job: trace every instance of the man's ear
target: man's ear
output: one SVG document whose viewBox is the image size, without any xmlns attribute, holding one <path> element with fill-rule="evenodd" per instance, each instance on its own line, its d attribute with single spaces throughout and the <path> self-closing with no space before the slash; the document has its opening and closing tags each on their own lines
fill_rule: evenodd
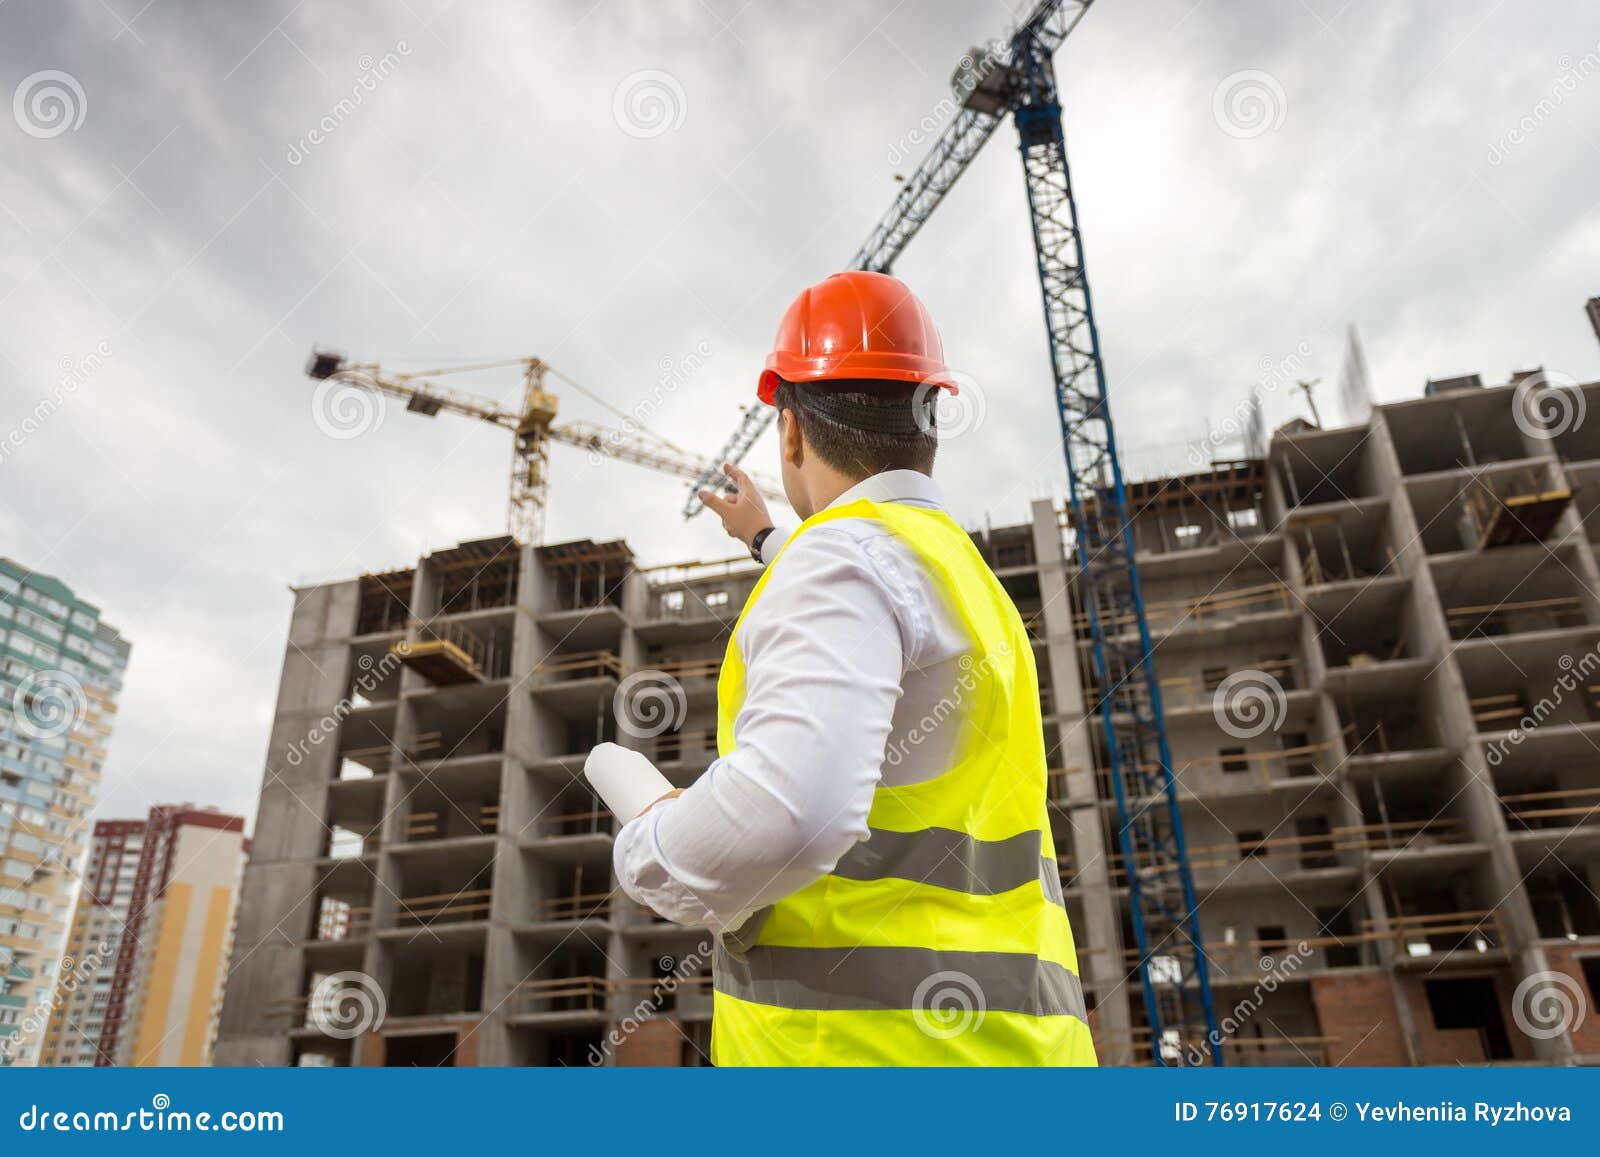
<svg viewBox="0 0 1600 1157">
<path fill-rule="evenodd" d="M 799 422 L 794 411 L 786 408 L 779 413 L 779 429 L 780 449 L 783 460 L 797 469 L 803 465 L 805 454 L 804 442 Z"/>
</svg>

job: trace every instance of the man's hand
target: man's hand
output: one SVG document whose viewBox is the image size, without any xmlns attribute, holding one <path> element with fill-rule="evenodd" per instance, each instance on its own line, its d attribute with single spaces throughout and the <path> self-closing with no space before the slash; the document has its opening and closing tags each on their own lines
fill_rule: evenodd
<svg viewBox="0 0 1600 1157">
<path fill-rule="evenodd" d="M 737 488 L 735 493 L 725 497 L 709 489 L 700 489 L 698 495 L 703 504 L 719 517 L 727 533 L 741 542 L 748 548 L 757 532 L 773 524 L 762 495 L 745 472 L 736 466 L 724 463 L 721 469 Z"/>
<path fill-rule="evenodd" d="M 683 794 L 684 789 L 679 788 L 666 793 L 655 800 L 638 814 L 642 816 L 660 804 L 666 801 L 677 797 Z"/>
</svg>

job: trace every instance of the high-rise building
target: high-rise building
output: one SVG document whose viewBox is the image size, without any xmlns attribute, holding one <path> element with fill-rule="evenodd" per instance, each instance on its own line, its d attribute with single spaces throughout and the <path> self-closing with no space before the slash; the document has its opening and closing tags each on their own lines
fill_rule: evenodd
<svg viewBox="0 0 1600 1157">
<path fill-rule="evenodd" d="M 96 799 L 130 647 L 117 631 L 102 621 L 97 608 L 80 599 L 61 581 L 0 557 L 0 1064 L 37 1064 L 74 893 L 88 840 L 89 816 Z"/>
<path fill-rule="evenodd" d="M 91 1066 L 115 1060 L 99 1049 L 121 942 L 133 905 L 146 828 L 144 820 L 97 821 L 59 975 L 54 1007 L 40 1061 L 49 1066 Z"/>
<path fill-rule="evenodd" d="M 43 1052 L 45 1065 L 206 1065 L 209 1061 L 231 942 L 238 887 L 247 848 L 243 818 L 183 805 L 153 807 L 146 819 L 97 822 L 89 862 L 69 936 L 64 969 Z"/>
<path fill-rule="evenodd" d="M 1356 425 L 1281 427 L 1256 456 L 1128 485 L 1136 553 L 1225 1059 L 1229 1064 L 1600 1063 L 1600 677 L 1600 419 L 1600 382 L 1568 390 L 1522 375 L 1488 389 L 1475 377 L 1434 381 L 1424 396 L 1373 407 Z M 705 932 L 669 925 L 615 890 L 610 860 L 615 824 L 580 778 L 586 752 L 604 739 L 641 749 L 680 787 L 715 759 L 716 679 L 730 628 L 761 573 L 746 560 L 644 569 L 622 542 L 521 546 L 499 538 L 435 552 L 410 568 L 297 591 L 216 1060 L 229 1064 L 701 1064 L 711 1013 Z M 1054 840 L 1100 1058 L 1110 1065 L 1180 1059 L 1208 1043 L 1180 1029 L 1154 1036 L 1145 1015 L 1129 888 L 1119 813 L 1093 647 L 1069 512 L 1041 500 L 1028 522 L 972 536 L 1023 616 L 1039 670 Z M 1170 945 L 1152 944 L 1148 972 L 1154 990 L 1187 982 Z M 1132 776 L 1120 788 L 1133 811 L 1155 804 Z"/>
</svg>

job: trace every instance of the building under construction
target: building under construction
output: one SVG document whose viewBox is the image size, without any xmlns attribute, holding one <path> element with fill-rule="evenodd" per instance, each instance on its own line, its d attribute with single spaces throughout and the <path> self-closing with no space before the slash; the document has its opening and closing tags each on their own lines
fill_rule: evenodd
<svg viewBox="0 0 1600 1157">
<path fill-rule="evenodd" d="M 1130 487 L 1139 564 L 1226 1063 L 1245 1064 L 1600 1063 L 1600 478 L 1600 384 L 1555 391 L 1534 377 L 1491 388 L 1470 377 L 1432 383 L 1422 398 L 1377 407 L 1362 426 L 1282 429 L 1264 456 Z M 410 569 L 298 590 L 215 1059 L 221 1064 L 703 1064 L 711 1006 L 705 933 L 668 925 L 615 890 L 610 865 L 614 823 L 579 777 L 585 753 L 603 739 L 642 748 L 676 784 L 689 784 L 714 758 L 715 684 L 728 631 L 760 572 L 747 562 L 641 568 L 623 542 L 521 547 L 503 537 L 432 553 Z M 1205 1042 L 1152 1037 L 1145 1025 L 1114 794 L 1107 772 L 1087 613 L 1075 600 L 1072 519 L 1039 501 L 1030 522 L 973 536 L 1021 611 L 1036 647 L 1061 874 L 1103 1063 L 1175 1062 Z M 1156 951 L 1152 982 L 1188 972 Z M 354 1023 L 327 1010 L 348 995 L 360 1004 Z M 660 710 L 622 711 L 637 693 Z"/>
</svg>

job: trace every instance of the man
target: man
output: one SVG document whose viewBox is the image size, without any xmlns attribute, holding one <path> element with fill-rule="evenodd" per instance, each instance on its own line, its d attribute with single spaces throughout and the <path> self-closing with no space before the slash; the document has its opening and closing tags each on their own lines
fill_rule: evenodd
<svg viewBox="0 0 1600 1157">
<path fill-rule="evenodd" d="M 929 312 L 899 280 L 877 273 L 848 271 L 808 289 L 789 308 L 759 384 L 759 400 L 778 408 L 783 488 L 804 522 L 792 532 L 774 528 L 761 498 L 742 471 L 725 466 L 738 491 L 727 499 L 703 490 L 700 497 L 768 569 L 750 596 L 730 639 L 719 682 L 719 757 L 690 788 L 668 794 L 623 827 L 615 846 L 615 868 L 625 892 L 669 920 L 715 931 L 713 1059 L 717 1064 L 1095 1064 L 1046 808 L 1046 773 L 1037 679 L 1031 646 L 1014 606 L 963 531 L 946 514 L 932 477 L 934 390 L 953 387 Z"/>
</svg>

